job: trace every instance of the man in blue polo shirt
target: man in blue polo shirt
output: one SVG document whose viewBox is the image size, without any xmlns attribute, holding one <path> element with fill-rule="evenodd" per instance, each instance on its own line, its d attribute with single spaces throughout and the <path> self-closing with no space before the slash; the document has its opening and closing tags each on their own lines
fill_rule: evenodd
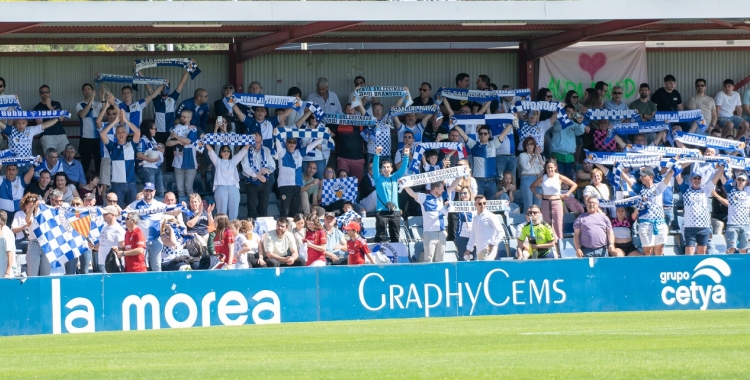
<svg viewBox="0 0 750 380">
<path fill-rule="evenodd" d="M 273 142 L 274 133 L 274 129 L 280 125 L 292 112 L 292 108 L 285 109 L 280 115 L 269 118 L 267 117 L 268 109 L 264 107 L 254 107 L 252 116 L 246 115 L 238 103 L 233 104 L 233 111 L 238 121 L 244 124 L 247 134 L 261 133 L 263 141 L 263 146 L 270 149 L 273 154 L 275 154 L 276 147 Z"/>
<path fill-rule="evenodd" d="M 109 130 L 113 128 L 116 123 L 109 123 L 100 133 L 100 138 L 106 147 L 111 159 L 111 182 L 112 190 L 118 197 L 120 207 L 124 207 L 134 201 L 137 193 L 136 182 L 137 179 L 135 167 L 135 160 L 137 149 L 137 141 L 139 141 L 141 136 L 140 131 L 128 118 L 124 110 L 120 110 L 120 119 L 125 121 L 126 126 L 120 125 L 116 127 L 115 137 L 115 141 L 110 140 L 108 134 Z M 133 135 L 132 140 L 128 140 L 128 128 L 132 131 Z"/>
<path fill-rule="evenodd" d="M 466 142 L 469 149 L 469 153 L 472 157 L 473 163 L 473 175 L 477 183 L 477 194 L 483 194 L 487 200 L 493 200 L 497 190 L 496 185 L 496 159 L 497 151 L 501 149 L 502 145 L 500 138 L 505 138 L 508 134 L 502 134 L 496 139 L 492 139 L 490 128 L 485 125 L 481 125 L 477 131 L 479 141 L 472 139 L 460 128 L 455 128 Z"/>
<path fill-rule="evenodd" d="M 8 218 L 12 218 L 16 212 L 20 209 L 20 201 L 23 197 L 25 188 L 31 181 L 34 174 L 33 165 L 25 174 L 23 178 L 18 176 L 18 166 L 14 164 L 6 165 L 6 175 L 0 177 L 0 209 L 6 211 Z M 0 164 L 0 169 L 3 167 Z"/>
</svg>

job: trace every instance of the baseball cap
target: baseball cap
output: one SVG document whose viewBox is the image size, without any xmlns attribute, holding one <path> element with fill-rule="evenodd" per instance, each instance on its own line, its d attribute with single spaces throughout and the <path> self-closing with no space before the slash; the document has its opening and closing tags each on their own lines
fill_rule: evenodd
<svg viewBox="0 0 750 380">
<path fill-rule="evenodd" d="M 646 176 L 654 176 L 654 172 L 653 169 L 649 168 L 645 168 L 641 170 L 640 171 L 640 175 L 641 177 Z"/>
<path fill-rule="evenodd" d="M 144 185 L 143 190 L 155 190 L 155 188 L 154 184 L 150 182 L 146 182 Z"/>
<path fill-rule="evenodd" d="M 694 178 L 698 177 L 702 178 L 702 177 L 701 173 L 697 172 L 693 172 L 695 173 L 692 173 L 691 178 Z"/>
<path fill-rule="evenodd" d="M 353 231 L 359 232 L 360 230 L 360 225 L 356 222 L 350 222 L 349 224 L 341 228 L 344 230 L 355 230 Z"/>
<path fill-rule="evenodd" d="M 326 212 L 324 215 L 324 217 L 331 217 L 336 218 L 335 213 L 331 212 Z"/>
<path fill-rule="evenodd" d="M 119 211 L 116 206 L 107 206 L 103 208 L 102 209 L 102 214 L 108 214 L 119 215 L 120 212 Z"/>
<path fill-rule="evenodd" d="M 95 199 L 96 197 L 94 193 L 86 193 L 84 197 L 85 201 L 87 199 Z"/>
<path fill-rule="evenodd" d="M 748 179 L 748 177 L 746 173 L 745 172 L 741 172 L 736 175 L 736 177 L 737 179 L 742 178 L 746 180 Z"/>
</svg>

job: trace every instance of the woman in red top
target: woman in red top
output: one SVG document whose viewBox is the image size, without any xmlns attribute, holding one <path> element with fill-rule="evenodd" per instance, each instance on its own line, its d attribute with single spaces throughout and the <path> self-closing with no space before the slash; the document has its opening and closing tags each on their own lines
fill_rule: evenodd
<svg viewBox="0 0 750 380">
<path fill-rule="evenodd" d="M 360 229 L 360 225 L 356 222 L 350 222 L 348 225 L 343 227 L 349 238 L 347 243 L 348 261 L 348 265 L 358 265 L 365 264 L 365 256 L 371 263 L 376 264 L 370 253 L 366 240 L 360 237 L 358 233 Z"/>
<path fill-rule="evenodd" d="M 326 266 L 326 255 L 325 255 L 327 239 L 326 234 L 319 220 L 315 214 L 308 215 L 306 222 L 307 226 L 305 238 L 303 242 L 307 244 L 307 257 L 306 266 Z"/>
<path fill-rule="evenodd" d="M 130 213 L 126 219 L 126 230 L 124 242 L 119 246 L 117 251 L 118 257 L 125 257 L 125 272 L 146 272 L 147 270 L 144 253 L 146 245 L 146 240 L 138 225 L 140 218 L 138 214 Z"/>
<path fill-rule="evenodd" d="M 236 259 L 234 253 L 234 235 L 230 227 L 230 222 L 226 214 L 220 213 L 213 219 L 216 225 L 216 229 L 214 241 L 213 240 L 216 255 L 220 255 L 219 256 L 224 265 L 234 264 Z"/>
</svg>

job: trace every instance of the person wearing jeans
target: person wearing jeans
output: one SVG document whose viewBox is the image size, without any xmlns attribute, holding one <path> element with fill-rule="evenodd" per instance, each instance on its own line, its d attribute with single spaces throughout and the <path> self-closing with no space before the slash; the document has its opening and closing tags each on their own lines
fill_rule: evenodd
<svg viewBox="0 0 750 380">
<path fill-rule="evenodd" d="M 544 169 L 544 159 L 541 154 L 541 147 L 539 147 L 533 137 L 527 137 L 523 142 L 524 152 L 519 155 L 519 165 L 521 173 L 520 188 L 523 200 L 523 210 L 527 210 L 533 204 L 541 207 L 541 200 L 534 197 L 530 187 L 542 174 Z M 541 187 L 537 187 L 536 192 L 541 192 Z"/>
<path fill-rule="evenodd" d="M 239 174 L 237 170 L 237 165 L 244 159 L 248 152 L 249 145 L 244 146 L 236 155 L 232 155 L 232 147 L 225 145 L 220 146 L 220 158 L 214 151 L 210 144 L 206 144 L 209 157 L 215 168 L 214 182 L 213 187 L 215 194 L 217 209 L 217 213 L 223 214 L 227 214 L 229 220 L 233 220 L 237 218 L 240 200 L 239 183 Z"/>
<path fill-rule="evenodd" d="M 160 221 L 164 218 L 164 213 L 153 213 L 142 215 L 138 223 L 138 225 L 146 239 L 146 258 L 151 271 L 161 271 L 161 253 L 163 245 L 160 239 Z M 126 210 L 145 210 L 153 208 L 167 207 L 165 204 L 154 199 L 155 187 L 153 183 L 145 183 L 143 189 L 143 199 L 134 202 L 128 206 Z M 180 210 L 174 210 L 168 214 L 176 216 L 180 214 Z"/>
<path fill-rule="evenodd" d="M 165 146 L 155 141 L 156 127 L 152 121 L 144 121 L 141 125 L 140 129 L 142 138 L 139 142 L 139 148 L 136 157 L 140 160 L 138 174 L 143 184 L 149 182 L 155 184 L 156 190 L 156 195 L 163 198 L 165 191 L 162 175 L 161 166 L 164 160 L 164 152 Z M 146 153 L 150 151 L 155 151 L 158 153 L 157 157 L 151 158 Z"/>
<path fill-rule="evenodd" d="M 398 206 L 398 181 L 405 173 L 408 165 L 401 165 L 400 169 L 391 175 L 393 165 L 390 160 L 384 160 L 382 164 L 380 162 L 380 153 L 383 147 L 377 147 L 372 165 L 381 169 L 377 172 L 373 171 L 373 180 L 377 197 L 376 216 L 376 242 L 383 242 L 387 241 L 394 242 L 399 242 L 399 234 L 401 211 Z M 404 148 L 404 156 L 409 157 L 409 148 Z M 386 227 L 388 230 L 388 236 L 386 236 Z"/>
<path fill-rule="evenodd" d="M 100 138 L 108 151 L 111 159 L 111 175 L 112 191 L 116 193 L 120 202 L 120 208 L 134 201 L 137 193 L 136 182 L 135 160 L 138 147 L 137 141 L 140 141 L 140 131 L 134 124 L 130 122 L 123 109 L 120 113 L 115 122 L 110 123 L 100 131 Z M 108 132 L 117 124 L 115 132 L 115 141 L 110 140 Z M 128 128 L 133 132 L 133 141 L 128 141 Z M 119 120 L 123 120 L 126 126 L 119 125 Z"/>
<path fill-rule="evenodd" d="M 248 217 L 253 218 L 263 217 L 268 215 L 268 206 L 270 193 L 275 180 L 274 172 L 276 169 L 276 164 L 269 148 L 262 146 L 262 136 L 259 132 L 254 134 L 255 140 L 255 144 L 242 160 L 242 168 L 243 174 L 247 179 L 246 186 Z"/>
<path fill-rule="evenodd" d="M 175 126 L 171 132 L 170 137 L 166 143 L 167 147 L 175 147 L 173 164 L 178 191 L 178 195 L 182 200 L 193 193 L 193 185 L 197 172 L 198 166 L 196 156 L 196 150 L 193 144 L 197 141 L 199 134 L 197 127 L 190 124 L 193 114 L 192 110 L 185 109 L 180 114 L 180 124 Z"/>
</svg>

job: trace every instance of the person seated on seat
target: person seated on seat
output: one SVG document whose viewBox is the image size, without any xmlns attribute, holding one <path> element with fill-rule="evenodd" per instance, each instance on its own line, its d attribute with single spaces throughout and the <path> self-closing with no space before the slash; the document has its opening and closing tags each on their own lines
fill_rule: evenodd
<svg viewBox="0 0 750 380">
<path fill-rule="evenodd" d="M 265 257 L 265 261 L 268 267 L 304 266 L 306 261 L 298 256 L 298 252 L 297 245 L 293 236 L 288 230 L 289 222 L 286 217 L 279 217 L 276 222 L 276 227 L 275 231 L 270 231 L 264 235 L 262 242 Z"/>
<path fill-rule="evenodd" d="M 632 228 L 635 221 L 631 216 L 632 211 L 622 207 L 618 207 L 616 210 L 616 217 L 611 219 L 611 221 L 615 238 L 615 245 L 614 256 L 620 257 L 627 256 L 642 256 L 641 251 L 633 244 L 632 233 Z"/>
</svg>

